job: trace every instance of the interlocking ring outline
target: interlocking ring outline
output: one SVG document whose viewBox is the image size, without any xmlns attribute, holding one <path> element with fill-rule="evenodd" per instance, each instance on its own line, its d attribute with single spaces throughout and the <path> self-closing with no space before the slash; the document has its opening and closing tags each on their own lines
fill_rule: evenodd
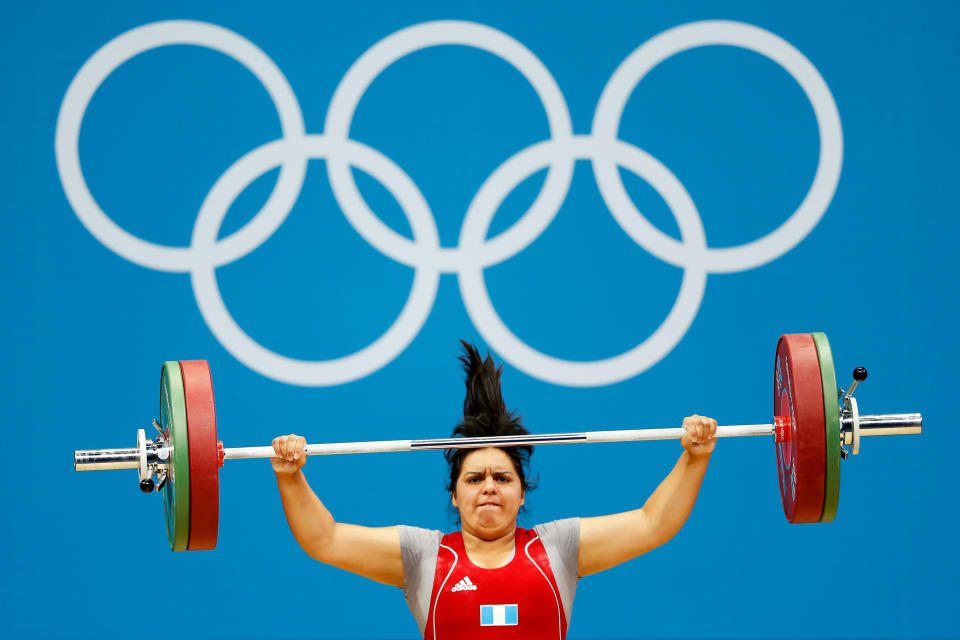
<svg viewBox="0 0 960 640">
<path fill-rule="evenodd" d="M 755 268 L 779 257 L 801 242 L 825 214 L 839 181 L 843 147 L 839 114 L 830 90 L 813 64 L 797 49 L 778 36 L 753 25 L 727 21 L 698 21 L 668 29 L 639 46 L 615 70 L 599 98 L 590 135 L 574 135 L 566 101 L 551 74 L 535 55 L 509 35 L 479 23 L 456 21 L 428 22 L 404 28 L 384 38 L 359 57 L 338 84 L 329 107 L 323 134 L 306 134 L 298 102 L 289 83 L 270 58 L 250 41 L 220 26 L 194 21 L 164 21 L 137 27 L 106 43 L 82 66 L 68 88 L 58 116 L 55 145 L 57 165 L 67 198 L 81 222 L 103 245 L 131 262 L 160 271 L 189 272 L 198 306 L 208 326 L 224 347 L 245 365 L 277 381 L 306 386 L 337 385 L 364 377 L 390 363 L 418 335 L 433 305 L 441 273 L 456 273 L 468 314 L 482 337 L 498 354 L 520 370 L 545 381 L 568 386 L 598 386 L 616 383 L 641 373 L 667 355 L 684 336 L 700 307 L 708 273 L 727 273 Z M 680 181 L 664 165 L 643 150 L 616 138 L 626 101 L 642 78 L 660 62 L 685 50 L 708 45 L 728 45 L 752 50 L 776 62 L 798 82 L 814 109 L 821 144 L 817 169 L 808 193 L 796 211 L 772 233 L 738 247 L 708 248 L 699 212 Z M 173 44 L 190 44 L 218 50 L 246 66 L 263 84 L 274 103 L 281 122 L 282 137 L 246 153 L 217 180 L 201 206 L 188 247 L 168 247 L 144 241 L 119 227 L 98 207 L 83 178 L 78 151 L 79 132 L 87 106 L 100 84 L 121 64 L 147 50 Z M 353 115 L 369 84 L 395 61 L 415 51 L 438 45 L 464 45 L 487 51 L 510 63 L 529 81 L 545 107 L 551 138 L 515 153 L 485 180 L 469 205 L 456 248 L 441 247 L 435 221 L 426 199 L 406 173 L 385 155 L 348 137 Z M 563 360 L 538 352 L 514 335 L 497 314 L 487 292 L 482 269 L 514 256 L 534 241 L 550 224 L 566 198 L 576 159 L 590 159 L 602 198 L 623 230 L 650 254 L 685 270 L 678 296 L 662 325 L 638 345 L 618 356 L 589 362 Z M 354 229 L 379 252 L 416 270 L 409 298 L 393 325 L 374 342 L 353 354 L 326 361 L 304 361 L 276 354 L 250 338 L 229 314 L 216 282 L 215 269 L 245 256 L 275 233 L 297 201 L 310 158 L 324 158 L 335 200 Z M 631 201 L 620 179 L 618 167 L 628 168 L 649 183 L 667 203 L 680 228 L 680 242 L 653 227 Z M 280 175 L 265 205 L 245 226 L 223 239 L 216 238 L 232 201 L 255 179 L 279 165 Z M 354 181 L 350 168 L 357 167 L 380 181 L 400 205 L 413 231 L 413 241 L 393 231 L 368 207 Z M 499 205 L 519 183 L 544 167 L 548 174 L 534 203 L 510 228 L 487 240 L 486 234 Z"/>
</svg>

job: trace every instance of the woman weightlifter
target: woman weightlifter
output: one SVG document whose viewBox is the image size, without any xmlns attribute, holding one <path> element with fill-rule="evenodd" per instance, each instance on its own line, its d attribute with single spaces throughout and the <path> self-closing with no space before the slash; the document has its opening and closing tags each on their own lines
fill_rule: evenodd
<svg viewBox="0 0 960 640">
<path fill-rule="evenodd" d="M 668 542 L 683 526 L 693 507 L 715 443 L 716 420 L 696 415 L 684 418 L 683 455 L 641 508 L 607 516 L 558 520 L 526 529 L 517 527 L 517 516 L 532 485 L 527 476 L 532 446 L 446 450 L 451 500 L 459 515 L 460 530 L 450 534 L 408 526 L 373 528 L 336 522 L 308 484 L 303 472 L 305 438 L 293 434 L 272 440 L 277 457 L 272 459 L 286 518 L 297 541 L 311 558 L 401 589 L 425 639 L 524 638 L 530 640 L 565 638 L 578 579 L 618 565 Z M 500 389 L 501 370 L 489 355 L 484 360 L 473 346 L 465 343 L 461 360 L 467 377 L 463 420 L 454 430 L 454 436 L 472 437 L 528 434 L 514 412 L 507 411 Z"/>
</svg>

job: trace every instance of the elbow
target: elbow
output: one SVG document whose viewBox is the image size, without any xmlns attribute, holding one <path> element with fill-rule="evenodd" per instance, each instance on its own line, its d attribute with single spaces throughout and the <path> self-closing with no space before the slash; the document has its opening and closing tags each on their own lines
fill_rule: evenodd
<svg viewBox="0 0 960 640">
<path fill-rule="evenodd" d="M 297 537 L 297 542 L 307 555 L 313 559 L 326 564 L 331 564 L 331 552 L 334 547 L 334 536 L 332 531 L 330 532 L 316 533 L 312 535 Z"/>
<path fill-rule="evenodd" d="M 656 532 L 650 539 L 650 551 L 665 544 L 671 541 L 677 532 L 675 529 L 674 531 L 662 532 Z"/>
<path fill-rule="evenodd" d="M 682 521 L 664 521 L 656 524 L 653 528 L 651 539 L 653 543 L 653 548 L 663 545 L 671 541 L 679 532 L 685 523 L 685 519 Z"/>
</svg>

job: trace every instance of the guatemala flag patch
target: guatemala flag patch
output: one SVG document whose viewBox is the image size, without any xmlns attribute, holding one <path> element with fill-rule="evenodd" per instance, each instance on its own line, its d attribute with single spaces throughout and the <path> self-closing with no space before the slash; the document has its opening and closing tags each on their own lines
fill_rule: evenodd
<svg viewBox="0 0 960 640">
<path fill-rule="evenodd" d="M 481 626 L 514 626 L 518 624 L 518 604 L 501 604 L 499 605 L 480 605 L 480 620 Z"/>
</svg>

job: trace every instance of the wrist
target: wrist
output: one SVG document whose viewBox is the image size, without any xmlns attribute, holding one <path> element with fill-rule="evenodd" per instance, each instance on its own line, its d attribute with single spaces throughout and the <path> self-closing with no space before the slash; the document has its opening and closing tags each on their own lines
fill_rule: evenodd
<svg viewBox="0 0 960 640">
<path fill-rule="evenodd" d="M 303 473 L 301 469 L 299 469 L 294 472 L 287 472 L 275 471 L 278 484 L 284 485 L 285 484 L 295 484 L 300 482 L 303 477 Z"/>
<path fill-rule="evenodd" d="M 708 463 L 713 451 L 714 450 L 704 451 L 706 452 L 694 453 L 688 449 L 684 451 L 686 456 L 687 456 L 690 463 L 704 464 Z"/>
</svg>

